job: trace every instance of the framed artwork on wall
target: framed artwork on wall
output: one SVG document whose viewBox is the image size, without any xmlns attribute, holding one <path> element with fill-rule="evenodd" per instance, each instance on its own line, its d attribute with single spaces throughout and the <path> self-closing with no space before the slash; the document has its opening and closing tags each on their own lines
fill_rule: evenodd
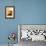
<svg viewBox="0 0 46 46">
<path fill-rule="evenodd" d="M 5 18 L 8 19 L 15 19 L 15 7 L 13 6 L 6 6 L 5 9 Z"/>
</svg>

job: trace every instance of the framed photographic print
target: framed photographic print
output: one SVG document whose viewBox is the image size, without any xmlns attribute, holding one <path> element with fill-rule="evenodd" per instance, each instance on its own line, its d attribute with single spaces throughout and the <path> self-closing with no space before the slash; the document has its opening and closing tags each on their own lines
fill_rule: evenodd
<svg viewBox="0 0 46 46">
<path fill-rule="evenodd" d="M 13 6 L 6 6 L 5 9 L 5 18 L 8 19 L 14 19 L 15 17 L 15 7 Z"/>
</svg>

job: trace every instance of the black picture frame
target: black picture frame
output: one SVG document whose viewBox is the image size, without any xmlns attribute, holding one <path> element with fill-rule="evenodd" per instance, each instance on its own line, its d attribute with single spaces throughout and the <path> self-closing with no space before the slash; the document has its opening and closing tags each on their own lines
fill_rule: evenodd
<svg viewBox="0 0 46 46">
<path fill-rule="evenodd" d="M 15 19 L 15 6 L 5 6 L 5 19 Z M 7 13 L 9 9 L 10 11 L 10 7 L 12 12 L 11 16 L 8 16 Z"/>
</svg>

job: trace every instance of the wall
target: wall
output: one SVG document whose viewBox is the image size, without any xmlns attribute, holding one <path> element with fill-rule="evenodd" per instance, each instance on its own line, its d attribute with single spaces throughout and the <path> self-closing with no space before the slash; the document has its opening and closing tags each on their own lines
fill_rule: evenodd
<svg viewBox="0 0 46 46">
<path fill-rule="evenodd" d="M 16 0 L 16 16 L 20 18 L 18 18 L 19 22 L 18 20 L 19 24 L 46 24 L 46 0 Z"/>
<path fill-rule="evenodd" d="M 18 30 L 17 29 L 17 25 L 20 24 L 46 24 L 46 0 L 0 0 L 0 45 L 1 43 L 5 44 L 3 43 L 8 43 L 8 41 L 7 37 L 10 31 L 11 32 L 16 32 L 17 35 Z M 9 20 L 5 19 L 5 6 L 9 6 L 9 5 L 13 6 L 14 4 L 16 7 L 16 14 L 15 12 L 16 16 L 16 19 L 13 19 Z M 16 42 L 17 44 L 17 39 Z"/>
<path fill-rule="evenodd" d="M 17 19 L 5 19 L 5 6 L 15 6 L 16 3 L 15 2 L 17 1 L 13 0 L 15 1 L 11 0 L 0 0 L 0 44 L 7 44 L 9 42 L 8 38 L 8 34 L 11 32 L 16 32 L 17 35 Z M 18 37 L 15 42 L 17 43 L 18 41 L 17 42 Z"/>
</svg>

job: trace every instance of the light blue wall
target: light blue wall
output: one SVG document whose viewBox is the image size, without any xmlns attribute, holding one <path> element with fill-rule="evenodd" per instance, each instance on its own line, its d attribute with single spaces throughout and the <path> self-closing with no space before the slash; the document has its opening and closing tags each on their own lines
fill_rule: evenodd
<svg viewBox="0 0 46 46">
<path fill-rule="evenodd" d="M 0 43 L 8 43 L 8 34 L 11 32 L 16 32 L 17 35 L 17 20 L 15 19 L 8 19 L 10 20 L 6 19 L 5 18 L 5 6 L 15 6 L 16 2 L 15 4 L 15 0 L 14 1 L 12 0 L 0 0 Z M 17 38 L 16 41 L 14 42 L 17 42 Z"/>
<path fill-rule="evenodd" d="M 0 43 L 8 43 L 8 41 L 7 37 L 10 31 L 11 32 L 16 32 L 16 35 L 18 31 L 17 28 L 17 24 L 46 24 L 46 0 L 15 0 L 17 1 L 13 0 L 0 0 Z M 5 19 L 5 6 L 11 6 L 9 5 L 14 6 L 16 6 L 16 13 L 15 13 L 16 15 L 16 19 L 11 19 L 9 20 Z M 17 38 L 16 41 L 17 43 Z"/>
<path fill-rule="evenodd" d="M 46 24 L 46 0 L 16 0 L 16 11 L 17 9 L 16 14 L 18 18 L 19 15 L 19 18 L 20 22 L 18 23 L 25 24 Z"/>
</svg>

